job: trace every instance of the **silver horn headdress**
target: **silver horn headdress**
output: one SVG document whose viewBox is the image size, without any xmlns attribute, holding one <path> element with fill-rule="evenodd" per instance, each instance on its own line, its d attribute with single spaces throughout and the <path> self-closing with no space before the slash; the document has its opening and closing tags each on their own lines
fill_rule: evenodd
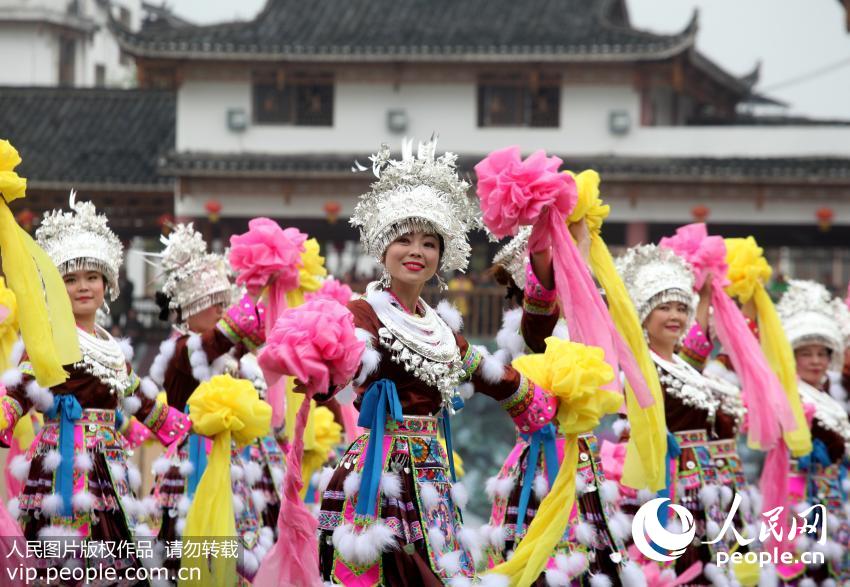
<svg viewBox="0 0 850 587">
<path fill-rule="evenodd" d="M 447 152 L 436 158 L 436 139 L 419 144 L 417 155 L 413 155 L 412 141 L 404 141 L 401 160 L 392 160 L 388 145 L 383 145 L 378 153 L 370 157 L 373 172 L 377 179 L 371 186 L 371 190 L 361 196 L 350 221 L 351 225 L 360 229 L 361 241 L 366 252 L 380 262 L 389 244 L 401 235 L 411 232 L 423 231 L 436 233 L 444 240 L 441 270 L 466 270 L 471 249 L 467 237 L 467 232 L 478 225 L 478 208 L 468 194 L 469 184 L 458 177 L 456 167 L 457 154 Z"/>
<path fill-rule="evenodd" d="M 70 212 L 55 210 L 46 213 L 36 233 L 37 242 L 46 251 L 63 276 L 76 271 L 97 271 L 103 274 L 108 291 L 108 299 L 113 302 L 119 296 L 118 276 L 123 260 L 123 246 L 118 238 L 108 225 L 107 216 L 98 214 L 92 202 L 76 202 L 76 191 L 71 191 L 69 199 Z"/>
</svg>

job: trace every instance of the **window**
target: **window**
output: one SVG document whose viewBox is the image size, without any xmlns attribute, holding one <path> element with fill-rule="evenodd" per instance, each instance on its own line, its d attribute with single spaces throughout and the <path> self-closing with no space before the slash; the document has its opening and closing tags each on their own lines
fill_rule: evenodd
<svg viewBox="0 0 850 587">
<path fill-rule="evenodd" d="M 59 40 L 58 80 L 60 86 L 73 86 L 75 78 L 75 57 L 76 45 L 74 40 L 70 38 L 62 37 Z"/>
<path fill-rule="evenodd" d="M 333 101 L 334 95 L 333 76 L 329 74 L 316 74 L 273 72 L 257 72 L 254 77 L 253 91 L 254 95 L 254 122 L 258 124 L 286 124 L 300 126 L 333 126 Z"/>
<path fill-rule="evenodd" d="M 95 87 L 105 87 L 106 83 L 106 70 L 105 65 L 101 64 L 95 64 Z"/>
<path fill-rule="evenodd" d="M 560 76 L 543 74 L 516 74 L 512 75 L 485 75 L 480 78 L 478 88 L 478 126 L 483 127 L 558 127 L 560 120 Z"/>
</svg>

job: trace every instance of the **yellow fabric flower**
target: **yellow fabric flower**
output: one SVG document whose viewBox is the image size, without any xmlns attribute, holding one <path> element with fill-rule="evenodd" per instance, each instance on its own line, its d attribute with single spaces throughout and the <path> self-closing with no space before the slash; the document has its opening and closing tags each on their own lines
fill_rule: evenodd
<svg viewBox="0 0 850 587">
<path fill-rule="evenodd" d="M 599 186 L 602 179 L 595 170 L 586 170 L 577 174 L 571 171 L 564 172 L 573 177 L 577 187 L 578 199 L 575 207 L 568 218 L 569 224 L 585 218 L 590 236 L 599 235 L 604 221 L 610 213 L 610 206 L 602 203 Z"/>
<path fill-rule="evenodd" d="M 259 395 L 251 382 L 244 379 L 236 379 L 228 375 L 218 375 L 200 384 L 188 401 L 193 428 L 197 434 L 212 437 L 228 432 L 237 444 L 242 447 L 269 433 L 271 418 L 271 408 L 269 404 L 259 399 Z"/>
<path fill-rule="evenodd" d="M 335 421 L 332 411 L 323 406 L 312 407 L 313 429 L 314 436 L 312 448 L 304 451 L 302 459 L 302 479 L 307 480 L 311 479 L 314 472 L 323 466 L 328 459 L 330 453 L 342 440 L 342 426 Z M 305 491 L 308 484 L 305 482 Z"/>
<path fill-rule="evenodd" d="M 599 389 L 614 380 L 613 368 L 604 360 L 604 353 L 602 349 L 564 340 L 550 336 L 546 341 L 545 353 L 521 356 L 513 361 L 514 368 L 559 399 L 557 419 L 562 431 L 566 434 L 580 434 L 594 429 L 604 414 L 616 412 L 623 400 L 617 392 Z"/>
<path fill-rule="evenodd" d="M 743 238 L 730 238 L 724 239 L 726 244 L 726 260 L 728 267 L 727 277 L 731 283 L 725 288 L 728 294 L 744 303 L 748 302 L 755 294 L 756 289 L 768 282 L 772 274 L 772 269 L 763 256 L 763 249 L 757 243 L 753 237 Z"/>
<path fill-rule="evenodd" d="M 773 303 L 765 288 L 765 284 L 771 275 L 772 271 L 755 239 L 751 236 L 746 238 L 725 238 L 727 253 L 726 260 L 729 267 L 728 276 L 731 282 L 726 288 L 727 293 L 744 303 L 752 300 L 755 305 L 760 333 L 760 342 L 762 350 L 772 369 L 781 382 L 793 414 L 796 426 L 794 430 L 783 432 L 784 439 L 793 456 L 800 457 L 812 451 L 811 433 L 805 417 L 797 385 L 796 363 L 792 349 Z"/>
<path fill-rule="evenodd" d="M 198 485 L 194 499 L 186 519 L 183 537 L 227 539 L 236 536 L 230 471 L 231 461 L 231 440 L 241 447 L 269 433 L 271 422 L 271 406 L 260 399 L 251 382 L 226 375 L 218 375 L 199 385 L 188 401 L 194 432 L 214 438 L 207 466 Z M 212 558 L 211 565 L 204 557 L 184 557 L 182 567 L 200 569 L 201 581 L 181 581 L 181 586 L 190 584 L 224 586 L 233 584 L 236 577 L 235 559 L 223 557 Z"/>
<path fill-rule="evenodd" d="M 566 436 L 564 458 L 551 490 L 541 504 L 524 538 L 510 560 L 495 567 L 490 572 L 508 576 L 512 585 L 531 585 L 545 568 L 549 557 L 562 537 L 575 503 L 575 478 L 578 455 L 578 435 L 594 429 L 604 414 L 616 412 L 622 401 L 619 393 L 600 389 L 614 380 L 613 368 L 605 361 L 602 349 L 549 337 L 544 354 L 528 355 L 518 358 L 512 363 L 515 368 L 539 386 L 549 391 L 559 399 L 557 422 Z"/>
<path fill-rule="evenodd" d="M 14 170 L 22 161 L 16 149 L 6 140 L 0 140 L 0 192 L 7 203 L 9 203 L 25 195 L 27 184 L 27 180 L 19 176 Z"/>
<path fill-rule="evenodd" d="M 305 292 L 312 292 L 316 291 L 321 287 L 322 281 L 327 275 L 327 270 L 324 265 L 325 258 L 320 255 L 320 247 L 318 241 L 314 238 L 310 238 L 304 242 L 305 250 L 301 257 L 302 265 L 299 272 L 300 278 L 300 289 Z"/>
</svg>

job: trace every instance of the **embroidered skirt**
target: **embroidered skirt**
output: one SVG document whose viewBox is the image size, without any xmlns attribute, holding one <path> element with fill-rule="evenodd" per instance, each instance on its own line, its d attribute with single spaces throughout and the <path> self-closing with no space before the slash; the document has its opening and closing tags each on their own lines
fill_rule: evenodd
<svg viewBox="0 0 850 587">
<path fill-rule="evenodd" d="M 618 510 L 616 501 L 603 499 L 605 479 L 600 462 L 597 439 L 592 433 L 579 436 L 579 457 L 577 469 L 576 505 L 561 541 L 549 560 L 548 569 L 556 568 L 555 559 L 557 555 L 579 553 L 587 557 L 587 571 L 570 579 L 573 585 L 583 585 L 591 574 L 605 574 L 615 586 L 620 584 L 620 565 L 627 560 L 622 537 L 631 530 L 628 521 Z M 495 491 L 488 532 L 491 538 L 488 545 L 488 562 L 491 566 L 503 561 L 522 539 L 548 489 L 545 458 L 542 450 L 533 469 L 529 471 L 528 454 L 531 446 L 521 436 L 493 483 Z M 517 529 L 518 516 L 523 484 L 529 474 L 536 483 L 537 490 L 531 492 L 522 528 Z M 564 437 L 555 439 L 559 466 L 564 454 Z M 545 579 L 541 575 L 536 584 L 545 585 Z"/>
<path fill-rule="evenodd" d="M 356 517 L 355 510 L 359 496 L 359 480 L 365 462 L 369 434 L 362 435 L 348 449 L 337 466 L 322 496 L 319 518 L 320 540 L 320 567 L 324 579 L 335 584 L 356 584 L 361 587 L 376 585 L 421 586 L 441 586 L 456 576 L 474 577 L 475 573 L 474 553 L 462 541 L 461 514 L 452 496 L 452 485 L 446 452 L 437 437 L 437 419 L 432 417 L 406 416 L 401 423 L 389 422 L 378 457 L 382 459 L 382 491 L 377 500 L 376 519 L 366 522 Z M 375 560 L 365 560 L 340 540 L 335 543 L 334 536 L 347 532 L 364 533 L 354 541 L 365 540 L 371 523 L 384 525 L 392 534 L 393 546 L 384 549 Z M 399 482 L 384 482 L 388 474 Z"/>
</svg>

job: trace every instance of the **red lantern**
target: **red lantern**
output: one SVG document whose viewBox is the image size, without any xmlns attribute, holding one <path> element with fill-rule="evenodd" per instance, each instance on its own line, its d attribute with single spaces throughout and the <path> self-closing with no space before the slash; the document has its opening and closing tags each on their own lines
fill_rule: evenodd
<svg viewBox="0 0 850 587">
<path fill-rule="evenodd" d="M 828 231 L 831 227 L 832 222 L 834 218 L 834 211 L 829 207 L 822 207 L 817 210 L 815 214 L 817 219 L 820 230 L 824 232 Z"/>
<path fill-rule="evenodd" d="M 704 205 L 699 204 L 693 207 L 691 211 L 692 216 L 695 222 L 705 222 L 710 214 L 710 208 Z"/>
<path fill-rule="evenodd" d="M 162 233 L 167 236 L 171 231 L 174 224 L 174 217 L 169 213 L 164 213 L 158 217 L 157 222 L 158 225 L 161 229 Z"/>
<path fill-rule="evenodd" d="M 326 215 L 328 222 L 332 224 L 335 223 L 341 210 L 341 204 L 335 201 L 331 201 L 324 204 L 324 211 Z"/>
<path fill-rule="evenodd" d="M 218 221 L 220 213 L 222 209 L 222 204 L 218 200 L 214 199 L 209 199 L 205 204 L 205 209 L 208 215 L 209 220 L 214 223 Z"/>
<path fill-rule="evenodd" d="M 16 215 L 16 219 L 18 223 L 22 228 L 28 232 L 32 229 L 35 218 L 34 214 L 29 208 L 25 208 Z"/>
</svg>

